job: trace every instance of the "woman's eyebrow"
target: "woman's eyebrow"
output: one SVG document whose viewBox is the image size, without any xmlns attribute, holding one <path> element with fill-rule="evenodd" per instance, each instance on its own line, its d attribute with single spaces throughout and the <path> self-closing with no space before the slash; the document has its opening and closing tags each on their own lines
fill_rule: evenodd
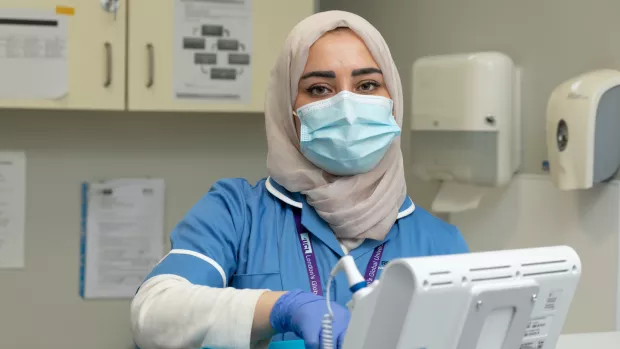
<svg viewBox="0 0 620 349">
<path fill-rule="evenodd" d="M 372 67 L 368 67 L 366 68 L 362 68 L 353 70 L 351 74 L 354 77 L 362 75 L 366 75 L 375 73 L 382 74 L 382 72 L 380 69 Z"/>
<path fill-rule="evenodd" d="M 302 79 L 306 79 L 311 77 L 330 78 L 336 78 L 336 75 L 334 71 L 313 71 L 305 74 L 300 78 Z"/>
</svg>

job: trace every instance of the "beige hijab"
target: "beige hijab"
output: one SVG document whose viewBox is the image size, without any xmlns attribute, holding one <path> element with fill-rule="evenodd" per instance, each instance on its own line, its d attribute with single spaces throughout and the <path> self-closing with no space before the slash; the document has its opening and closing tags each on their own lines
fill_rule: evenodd
<svg viewBox="0 0 620 349">
<path fill-rule="evenodd" d="M 380 163 L 370 172 L 358 175 L 341 177 L 330 175 L 307 160 L 301 152 L 293 118 L 293 105 L 297 95 L 298 82 L 304 70 L 310 46 L 325 33 L 338 27 L 347 27 L 354 31 L 365 43 L 383 73 L 386 85 L 394 103 L 394 115 L 398 124 L 402 129 L 403 101 L 401 81 L 387 45 L 380 33 L 369 22 L 354 14 L 341 11 L 329 11 L 315 14 L 298 23 L 290 33 L 271 73 L 271 79 L 267 90 L 265 112 L 268 152 L 267 165 L 270 176 L 278 183 L 291 192 L 300 192 L 306 196 L 307 203 L 315 208 L 319 216 L 327 222 L 337 237 L 347 245 L 347 240 L 352 244 L 364 238 L 383 240 L 396 220 L 400 208 L 406 196 L 406 188 L 402 155 L 400 147 L 400 137 L 396 138 Z"/>
</svg>

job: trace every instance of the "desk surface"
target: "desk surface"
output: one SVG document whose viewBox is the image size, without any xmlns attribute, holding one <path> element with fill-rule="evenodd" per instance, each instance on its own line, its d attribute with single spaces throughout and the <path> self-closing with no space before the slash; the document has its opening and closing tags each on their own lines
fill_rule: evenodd
<svg viewBox="0 0 620 349">
<path fill-rule="evenodd" d="M 570 334 L 560 336 L 557 344 L 556 349 L 582 349 L 586 348 L 599 349 L 616 349 L 620 348 L 620 332 L 602 332 L 598 333 L 592 333 Z"/>
</svg>

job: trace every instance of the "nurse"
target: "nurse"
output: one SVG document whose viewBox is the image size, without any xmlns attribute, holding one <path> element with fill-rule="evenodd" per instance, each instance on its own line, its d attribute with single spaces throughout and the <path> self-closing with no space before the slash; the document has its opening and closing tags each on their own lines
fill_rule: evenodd
<svg viewBox="0 0 620 349">
<path fill-rule="evenodd" d="M 400 140 L 403 111 L 403 95 L 399 75 L 385 41 L 375 28 L 357 15 L 338 10 L 311 15 L 292 30 L 276 62 L 267 91 L 265 119 L 268 144 L 267 166 L 270 176 L 253 185 L 242 179 L 223 179 L 214 184 L 210 191 L 193 207 L 171 233 L 172 249 L 144 281 L 131 304 L 132 326 L 135 339 L 141 349 L 250 348 L 264 348 L 271 341 L 303 339 L 307 348 L 320 348 L 322 319 L 327 310 L 324 295 L 330 270 L 343 255 L 351 254 L 369 283 L 378 278 L 384 265 L 395 258 L 462 253 L 469 251 L 458 230 L 419 207 L 407 196 Z M 336 349 L 340 349 L 350 316 L 345 304 L 352 298 L 344 275 L 339 275 L 332 289 L 334 313 L 333 334 Z"/>
</svg>

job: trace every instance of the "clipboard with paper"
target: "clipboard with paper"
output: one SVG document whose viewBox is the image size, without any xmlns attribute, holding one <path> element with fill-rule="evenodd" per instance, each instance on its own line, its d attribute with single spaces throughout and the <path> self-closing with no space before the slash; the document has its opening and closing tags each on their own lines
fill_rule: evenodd
<svg viewBox="0 0 620 349">
<path fill-rule="evenodd" d="M 80 277 L 80 295 L 85 299 L 100 298 L 131 298 L 143 280 L 164 255 L 164 207 L 165 187 L 163 179 L 116 179 L 82 184 L 81 260 Z"/>
</svg>

